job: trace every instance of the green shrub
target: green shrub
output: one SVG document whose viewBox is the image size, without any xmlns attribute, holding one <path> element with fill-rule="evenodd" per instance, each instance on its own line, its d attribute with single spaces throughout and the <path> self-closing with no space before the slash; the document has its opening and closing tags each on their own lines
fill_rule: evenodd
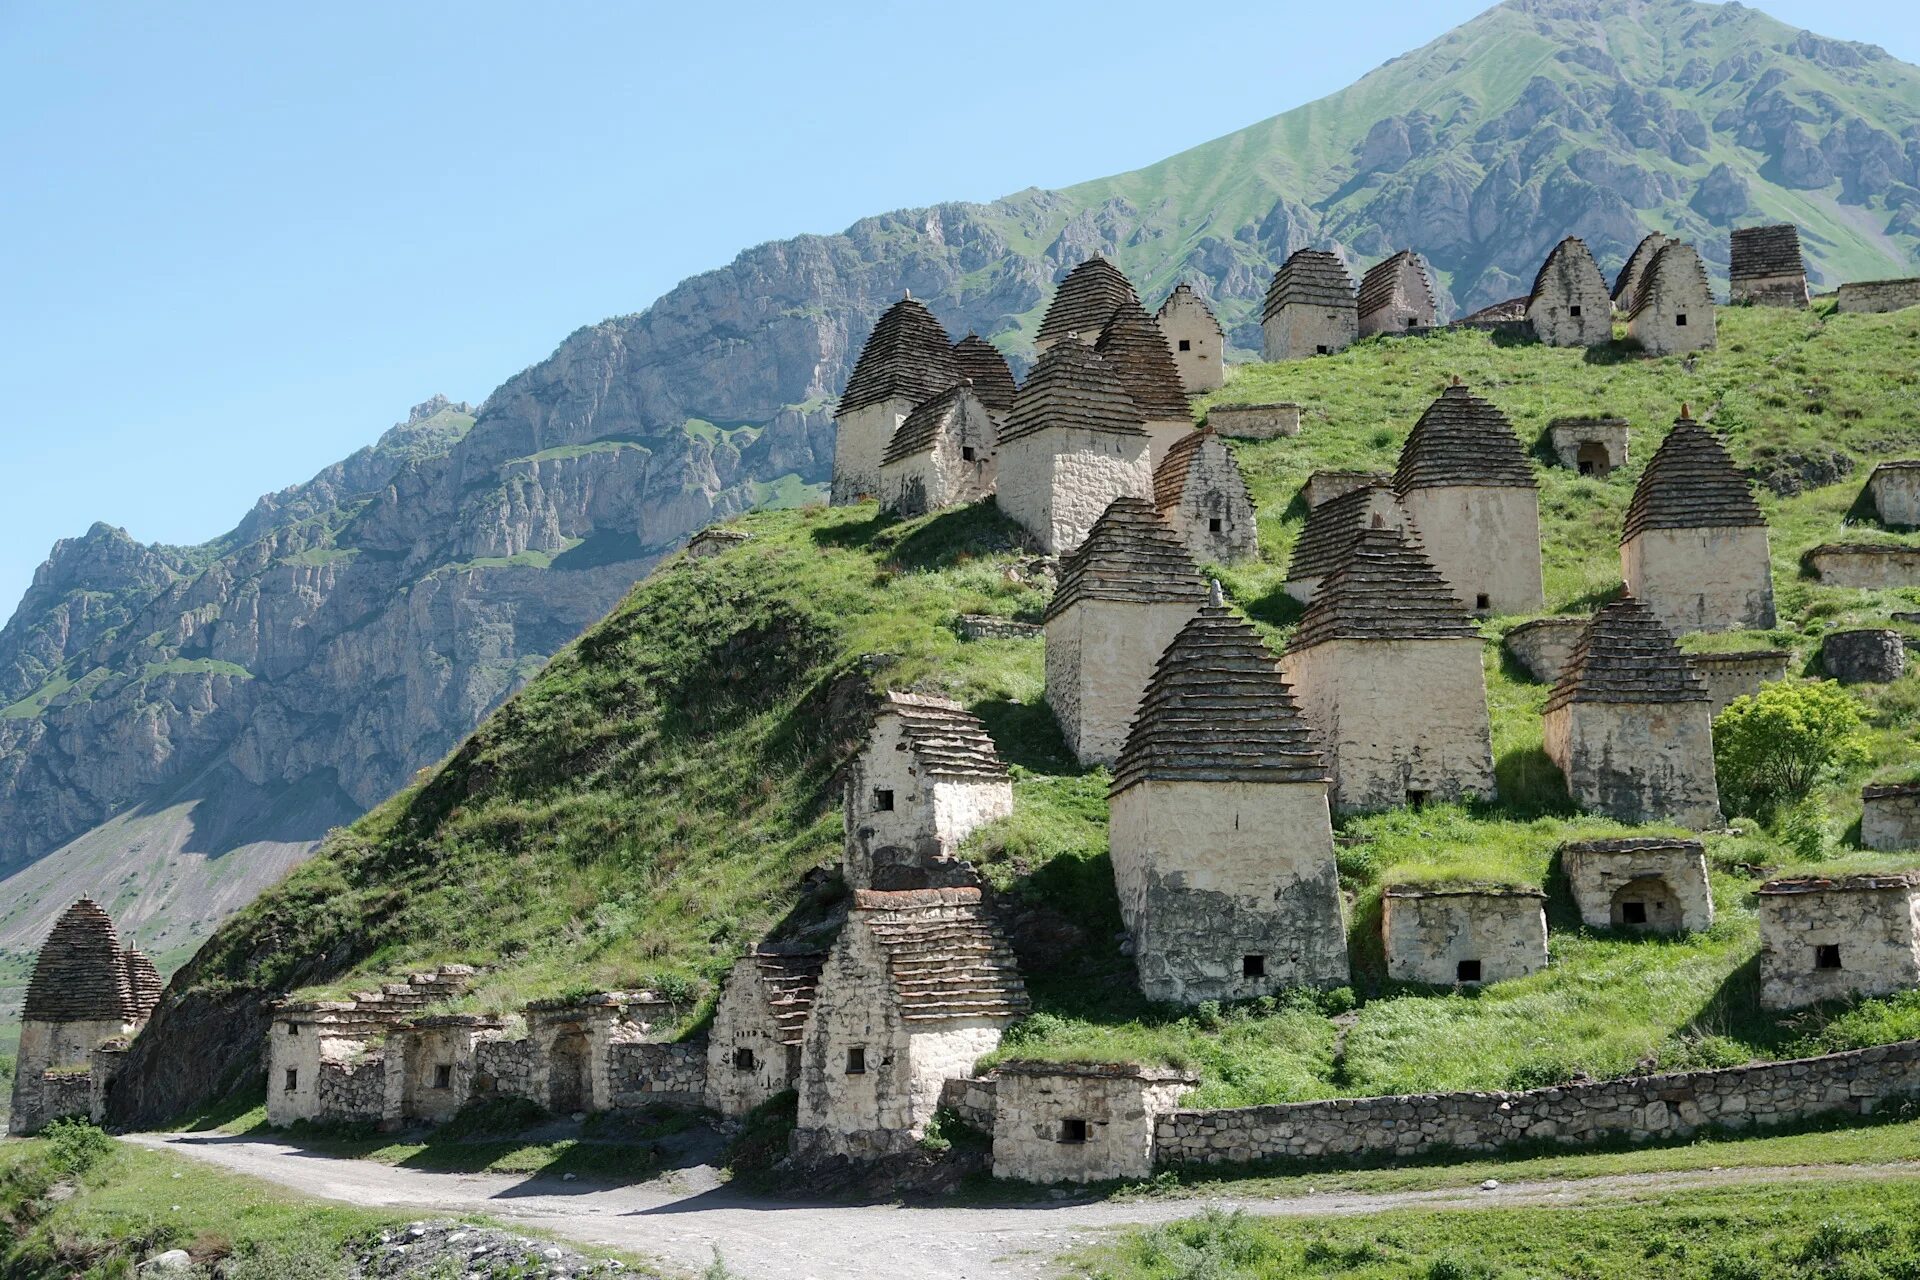
<svg viewBox="0 0 1920 1280">
<path fill-rule="evenodd" d="M 1713 737 L 1719 786 L 1729 812 L 1748 813 L 1770 822 L 1781 809 L 1805 800 L 1823 778 L 1868 760 L 1863 717 L 1856 700 L 1832 681 L 1805 684 L 1779 683 L 1766 686 L 1757 694 L 1736 699 L 1716 720 Z"/>
</svg>

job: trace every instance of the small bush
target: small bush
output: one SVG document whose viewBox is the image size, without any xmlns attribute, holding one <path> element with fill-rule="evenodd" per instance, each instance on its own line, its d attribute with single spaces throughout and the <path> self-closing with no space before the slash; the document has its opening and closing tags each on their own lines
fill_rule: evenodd
<svg viewBox="0 0 1920 1280">
<path fill-rule="evenodd" d="M 1803 802 L 1823 778 L 1865 762 L 1868 756 L 1861 711 L 1855 699 L 1832 681 L 1805 684 L 1779 683 L 1766 686 L 1756 695 L 1739 697 L 1715 722 L 1713 735 L 1718 782 L 1729 811 L 1751 814 L 1770 823 L 1781 809 Z"/>
</svg>

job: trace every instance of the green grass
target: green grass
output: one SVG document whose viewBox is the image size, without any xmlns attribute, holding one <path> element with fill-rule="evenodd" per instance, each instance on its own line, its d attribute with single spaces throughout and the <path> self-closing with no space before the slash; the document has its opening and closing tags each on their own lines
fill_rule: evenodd
<svg viewBox="0 0 1920 1280">
<path fill-rule="evenodd" d="M 1775 1277 L 1848 1277 L 1854 1280 L 1894 1280 L 1920 1273 L 1920 1181 L 1841 1177 L 1831 1181 L 1749 1185 L 1645 1194 L 1614 1202 L 1581 1202 L 1545 1208 L 1493 1208 L 1451 1211 L 1406 1210 L 1343 1218 L 1267 1219 L 1215 1210 L 1165 1227 L 1128 1231 L 1118 1242 L 1083 1251 L 1070 1261 L 1066 1274 L 1096 1280 L 1283 1280 L 1295 1277 L 1430 1280 L 1515 1280 L 1545 1276 L 1584 1280 L 1770 1280 Z"/>
<path fill-rule="evenodd" d="M 1872 764 L 1822 787 L 1823 817 L 1789 844 L 1749 822 L 1709 839 L 1718 923 L 1701 936 L 1657 942 L 1582 930 L 1552 862 L 1559 842 L 1625 830 L 1575 813 L 1541 745 L 1545 690 L 1501 657 L 1497 640 L 1517 619 L 1489 620 L 1485 663 L 1500 800 L 1344 820 L 1339 864 L 1350 907 L 1355 994 L 1188 1011 L 1147 1005 L 1116 942 L 1120 924 L 1106 848 L 1106 772 L 1075 768 L 1042 701 L 1043 647 L 1038 641 L 960 641 L 958 613 L 1037 618 L 1046 596 L 1022 570 L 1014 531 L 987 505 L 901 523 L 860 508 L 810 507 L 743 517 L 751 541 L 705 561 L 669 560 L 430 775 L 328 842 L 320 855 L 222 929 L 186 973 L 202 991 L 351 988 L 445 960 L 493 966 L 467 1003 L 492 1008 L 609 987 L 658 986 L 699 1005 L 739 950 L 764 935 L 798 936 L 831 915 L 839 891 L 831 881 L 799 896 L 801 873 L 837 861 L 841 829 L 831 781 L 862 729 L 856 691 L 887 686 L 949 692 L 980 714 L 1014 772 L 1016 815 L 975 835 L 967 852 L 999 890 L 1080 932 L 1064 963 L 1028 972 L 1037 1012 L 1001 1055 L 1158 1061 L 1199 1070 L 1203 1105 L 1234 1105 L 1379 1092 L 1520 1087 L 1809 1052 L 1913 1034 L 1920 1022 L 1908 1001 L 1873 1001 L 1779 1017 L 1758 1010 L 1752 889 L 1772 870 L 1847 854 L 1865 776 L 1919 767 L 1920 676 L 1856 691 L 1869 718 Z M 1316 467 L 1389 467 L 1412 422 L 1456 371 L 1505 409 L 1528 440 L 1557 415 L 1606 409 L 1634 421 L 1633 463 L 1602 481 L 1544 468 L 1541 495 L 1549 610 L 1580 611 L 1618 587 L 1617 526 L 1635 479 L 1682 400 L 1712 411 L 1742 464 L 1831 446 L 1859 462 L 1851 480 L 1764 504 L 1772 521 L 1780 625 L 1745 639 L 1791 650 L 1805 670 L 1826 628 L 1920 605 L 1920 592 L 1838 592 L 1798 577 L 1800 551 L 1835 535 L 1873 459 L 1913 448 L 1920 314 L 1846 318 L 1743 308 L 1722 312 L 1721 349 L 1686 362 L 1503 345 L 1478 332 L 1361 345 L 1334 358 L 1239 369 L 1223 397 L 1297 399 L 1314 410 L 1300 438 L 1235 445 L 1260 511 L 1262 557 L 1221 574 L 1233 599 L 1279 647 L 1298 615 L 1279 590 L 1303 516 L 1297 488 Z M 1470 995 L 1399 989 L 1383 981 L 1377 934 L 1378 886 L 1389 879 L 1538 885 L 1548 892 L 1552 964 L 1545 972 Z"/>
</svg>

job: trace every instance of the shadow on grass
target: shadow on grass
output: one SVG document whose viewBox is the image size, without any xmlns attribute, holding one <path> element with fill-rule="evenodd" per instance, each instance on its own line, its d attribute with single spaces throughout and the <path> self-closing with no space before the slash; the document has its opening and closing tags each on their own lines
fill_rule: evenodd
<svg viewBox="0 0 1920 1280">
<path fill-rule="evenodd" d="M 1526 746 L 1505 751 L 1495 762 L 1496 781 L 1500 799 L 1494 802 L 1474 802 L 1469 811 L 1476 818 L 1509 818 L 1527 820 L 1543 817 L 1574 817 L 1578 812 L 1567 791 L 1564 777 L 1542 746 Z"/>
<path fill-rule="evenodd" d="M 1051 709 L 1044 703 L 1023 703 L 1004 700 L 993 700 L 976 704 L 972 709 L 986 728 L 1004 762 L 1037 772 L 1058 775 L 1080 775 L 1091 771 L 1078 763 L 1068 750 Z"/>
<path fill-rule="evenodd" d="M 1307 608 L 1283 589 L 1275 588 L 1256 598 L 1240 602 L 1247 616 L 1254 621 L 1278 628 L 1290 627 L 1298 623 Z"/>
<path fill-rule="evenodd" d="M 1605 344 L 1587 348 L 1583 357 L 1584 362 L 1592 365 L 1607 366 L 1630 362 L 1644 356 L 1644 348 L 1638 340 L 1624 338 L 1611 340 Z"/>
</svg>

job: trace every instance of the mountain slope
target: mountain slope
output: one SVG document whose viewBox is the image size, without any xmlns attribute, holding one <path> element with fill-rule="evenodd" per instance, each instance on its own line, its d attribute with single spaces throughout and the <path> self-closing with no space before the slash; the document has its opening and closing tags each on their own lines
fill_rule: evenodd
<svg viewBox="0 0 1920 1280">
<path fill-rule="evenodd" d="M 446 960 L 493 967 L 471 999 L 477 1008 L 632 984 L 697 994 L 769 928 L 790 936 L 831 928 L 837 882 L 807 872 L 836 862 L 840 841 L 835 784 L 880 687 L 949 693 L 979 714 L 1015 771 L 1016 814 L 970 846 L 993 882 L 1044 1017 L 1025 1032 L 1019 1053 L 1170 1056 L 1208 1064 L 1216 1100 L 1260 1101 L 1353 1088 L 1492 1087 L 1629 1071 L 1650 1055 L 1670 1065 L 1775 1052 L 1814 1033 L 1759 1012 L 1749 961 L 1758 940 L 1749 896 L 1757 870 L 1799 856 L 1759 833 L 1713 839 L 1721 924 L 1704 936 L 1656 947 L 1577 936 L 1563 917 L 1554 970 L 1477 1000 L 1370 1002 L 1334 1071 L 1334 1026 L 1317 1010 L 1295 1005 L 1211 1030 L 1141 1005 L 1115 937 L 1119 919 L 1106 852 L 1106 773 L 1073 767 L 1043 701 L 1040 642 L 959 640 L 955 615 L 976 611 L 1036 619 L 1048 595 L 1043 575 L 989 503 L 900 524 L 861 506 L 745 516 L 753 540 L 712 560 L 670 559 L 481 727 L 441 768 L 330 840 L 318 856 L 226 924 L 179 974 L 115 1099 L 123 1122 L 151 1122 L 202 1095 L 215 1074 L 256 1064 L 264 997 L 293 988 L 350 989 Z M 1712 418 L 1741 464 L 1768 476 L 1781 630 L 1702 643 L 1782 644 L 1810 658 L 1824 629 L 1910 610 L 1920 593 L 1826 589 L 1799 577 L 1799 553 L 1834 536 L 1858 492 L 1858 479 L 1799 489 L 1794 467 L 1817 457 L 1829 479 L 1920 446 L 1893 388 L 1910 387 L 1920 352 L 1920 312 L 1856 318 L 1744 308 L 1722 310 L 1721 350 L 1658 360 L 1498 343 L 1482 332 L 1362 343 L 1336 358 L 1240 369 L 1220 399 L 1250 391 L 1319 405 L 1299 438 L 1236 445 L 1261 517 L 1262 559 L 1221 573 L 1232 599 L 1280 645 L 1299 614 L 1281 588 L 1287 554 L 1302 521 L 1296 492 L 1315 466 L 1388 466 L 1418 414 L 1455 372 L 1508 411 L 1529 441 L 1553 418 L 1603 407 L 1633 422 L 1633 465 L 1599 481 L 1554 468 L 1541 473 L 1547 596 L 1554 609 L 1587 608 L 1618 586 L 1617 528 L 1639 471 L 1684 399 Z M 1489 626 L 1486 654 L 1501 802 L 1483 809 L 1391 814 L 1344 823 L 1343 883 L 1355 897 L 1354 957 L 1360 986 L 1377 963 L 1365 925 L 1381 878 L 1398 863 L 1430 872 L 1461 861 L 1538 881 L 1558 840 L 1614 827 L 1574 815 L 1540 742 L 1545 690 L 1504 667 L 1496 639 L 1511 619 Z M 1919 675 L 1865 693 L 1877 770 L 1913 768 Z M 1834 1021 L 1833 1037 L 1919 1032 L 1910 1003 Z M 1857 775 L 1824 791 L 1834 845 L 1859 807 Z"/>
<path fill-rule="evenodd" d="M 1334 95 L 1123 176 L 981 204 L 951 204 L 866 218 L 841 234 L 768 243 L 675 288 L 644 312 L 586 327 L 492 394 L 471 421 L 425 421 L 301 487 L 266 500 L 228 537 L 200 549 L 142 548 L 105 527 L 59 547 L 0 640 L 0 872 L 55 855 L 37 885 L 95 883 L 102 895 L 143 864 L 137 835 L 100 832 L 100 823 L 138 821 L 151 844 L 213 861 L 315 839 L 331 814 L 363 811 L 435 759 L 687 532 L 761 502 L 794 500 L 826 477 L 831 453 L 830 405 L 874 316 L 908 287 L 956 333 L 978 328 L 1020 358 L 1057 276 L 1093 250 L 1115 255 L 1150 299 L 1183 276 L 1213 299 L 1238 346 L 1257 347 L 1256 306 L 1274 266 L 1302 244 L 1335 243 L 1360 263 L 1407 244 L 1426 252 L 1457 307 L 1516 293 L 1559 236 L 1582 232 L 1610 270 L 1652 226 L 1690 235 L 1719 267 L 1731 223 L 1786 216 L 1802 224 L 1812 265 L 1827 279 L 1913 273 L 1920 216 L 1920 73 L 1874 49 L 1799 33 L 1751 9 L 1667 0 L 1512 0 Z M 0 936 L 23 946 L 44 926 L 46 897 L 0 921 Z M 198 799 L 191 833 L 166 817 Z M 188 937 L 169 907 L 153 927 Z"/>
</svg>

